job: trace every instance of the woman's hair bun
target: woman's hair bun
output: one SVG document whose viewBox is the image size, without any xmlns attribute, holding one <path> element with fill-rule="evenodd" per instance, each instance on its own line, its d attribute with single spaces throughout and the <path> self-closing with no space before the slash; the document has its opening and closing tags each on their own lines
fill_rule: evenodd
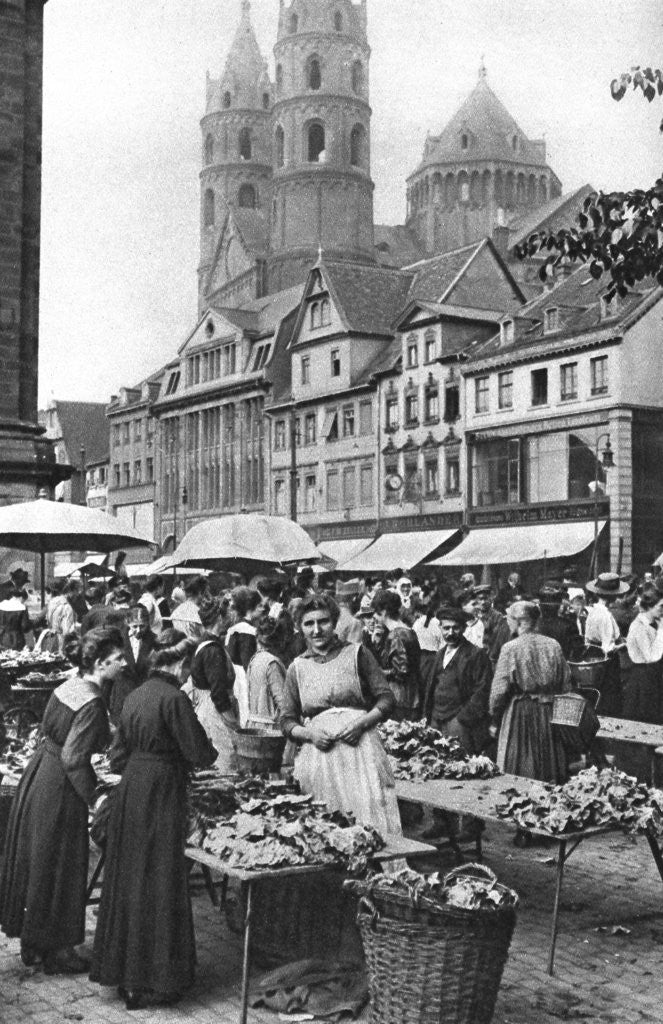
<svg viewBox="0 0 663 1024">
<path fill-rule="evenodd" d="M 63 644 L 63 652 L 66 659 L 77 668 L 81 667 L 82 642 L 80 636 L 74 632 L 70 632 L 64 637 Z"/>
</svg>

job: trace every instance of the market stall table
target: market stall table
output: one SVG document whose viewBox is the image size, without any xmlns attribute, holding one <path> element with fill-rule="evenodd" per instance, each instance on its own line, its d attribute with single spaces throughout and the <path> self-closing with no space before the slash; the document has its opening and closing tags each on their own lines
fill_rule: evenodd
<svg viewBox="0 0 663 1024">
<path fill-rule="evenodd" d="M 488 780 L 449 780 L 445 779 L 423 782 L 397 781 L 396 791 L 399 798 L 455 814 L 469 815 L 478 819 L 517 829 L 516 823 L 498 814 L 498 806 L 506 802 L 506 790 L 514 790 L 522 797 L 528 797 L 533 786 L 541 785 L 534 780 L 508 774 L 504 774 Z M 582 831 L 557 834 L 538 829 L 530 829 L 531 834 L 556 843 L 558 847 L 555 897 L 551 925 L 551 937 L 547 968 L 549 976 L 553 974 L 559 915 L 565 863 L 583 840 L 588 837 L 620 831 L 613 826 L 590 827 Z M 663 855 L 654 834 L 645 832 L 659 874 L 663 881 Z"/>
<path fill-rule="evenodd" d="M 599 716 L 600 728 L 596 739 L 645 747 L 649 749 L 651 758 L 650 781 L 652 785 L 657 785 L 659 759 L 663 754 L 663 725 L 651 724 L 624 719 Z"/>
<path fill-rule="evenodd" d="M 186 852 L 187 859 L 226 877 L 237 879 L 245 892 L 246 902 L 244 921 L 240 1024 L 247 1024 L 250 963 L 253 884 L 268 879 L 275 879 L 314 874 L 332 870 L 329 865 L 301 865 L 282 868 L 250 870 L 230 866 L 222 859 L 196 847 L 187 847 Z M 374 855 L 373 861 L 389 861 L 412 856 L 435 853 L 435 847 L 413 840 L 392 836 L 385 847 Z"/>
</svg>

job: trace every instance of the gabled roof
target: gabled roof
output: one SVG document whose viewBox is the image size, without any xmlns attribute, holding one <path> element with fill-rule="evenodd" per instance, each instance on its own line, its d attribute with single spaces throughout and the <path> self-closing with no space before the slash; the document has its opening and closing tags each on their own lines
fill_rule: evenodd
<svg viewBox="0 0 663 1024">
<path fill-rule="evenodd" d="M 423 258 L 426 254 L 424 249 L 418 242 L 414 234 L 408 227 L 399 225 L 375 225 L 374 230 L 375 254 L 380 265 L 402 267 L 413 263 Z"/>
<path fill-rule="evenodd" d="M 571 227 L 586 197 L 596 191 L 591 185 L 585 184 L 580 188 L 552 199 L 547 203 L 534 210 L 513 218 L 509 223 L 509 247 L 512 248 L 526 240 L 532 233 L 544 231 L 557 231 L 564 227 Z"/>
<path fill-rule="evenodd" d="M 54 404 L 63 442 L 66 448 L 68 458 L 78 466 L 81 448 L 85 449 L 86 462 L 104 459 L 108 452 L 109 444 L 109 426 L 106 417 L 106 404 L 56 400 Z"/>
<path fill-rule="evenodd" d="M 511 351 L 525 349 L 541 344 L 556 346 L 566 340 L 580 338 L 589 341 L 596 335 L 597 340 L 619 338 L 627 328 L 663 297 L 663 290 L 651 279 L 641 282 L 636 290 L 618 302 L 614 315 L 609 317 L 601 314 L 601 297 L 607 288 L 607 280 L 595 281 L 586 265 L 581 265 L 568 276 L 562 279 L 551 289 L 538 296 L 520 310 L 514 320 L 515 329 L 513 342 L 503 343 L 498 335 L 477 345 L 471 353 L 472 359 L 482 359 L 499 354 L 507 355 Z M 552 309 L 559 310 L 559 330 L 544 332 L 545 311 Z"/>
<path fill-rule="evenodd" d="M 441 302 L 462 273 L 483 247 L 485 240 L 481 240 L 457 249 L 442 253 L 403 268 L 414 275 L 414 282 L 411 289 L 411 297 L 437 302 Z"/>
<path fill-rule="evenodd" d="M 403 310 L 396 326 L 399 329 L 410 320 L 413 313 L 418 309 L 437 317 L 444 317 L 484 323 L 499 322 L 504 316 L 504 311 L 496 310 L 472 308 L 445 303 L 438 303 L 425 300 L 412 299 Z"/>
<path fill-rule="evenodd" d="M 476 85 L 438 137 L 428 137 L 422 165 L 492 160 L 546 167 L 545 143 L 529 140 L 488 84 L 483 64 Z M 466 133 L 470 136 L 468 149 L 462 149 L 462 133 Z M 518 148 L 514 150 L 511 142 L 515 135 L 518 140 Z"/>
<path fill-rule="evenodd" d="M 366 334 L 391 336 L 393 332 L 393 322 L 406 300 L 414 275 L 407 272 L 342 261 L 336 262 L 323 261 L 319 266 L 327 283 L 333 300 L 347 331 Z"/>
</svg>

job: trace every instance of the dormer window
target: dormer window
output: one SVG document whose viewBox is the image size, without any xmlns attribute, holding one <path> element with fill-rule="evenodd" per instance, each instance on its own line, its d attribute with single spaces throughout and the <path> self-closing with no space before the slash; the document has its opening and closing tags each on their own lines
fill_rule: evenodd
<svg viewBox="0 0 663 1024">
<path fill-rule="evenodd" d="M 214 333 L 214 325 L 213 321 L 209 320 L 205 327 L 205 331 L 208 337 L 212 337 Z"/>
<path fill-rule="evenodd" d="M 331 305 L 329 299 L 323 299 L 320 306 L 320 318 L 321 326 L 329 326 L 331 323 Z"/>
<path fill-rule="evenodd" d="M 500 325 L 500 343 L 501 345 L 513 343 L 515 335 L 515 325 L 513 320 L 505 320 Z"/>
<path fill-rule="evenodd" d="M 170 375 L 166 389 L 166 395 L 174 394 L 177 390 L 179 385 L 181 375 L 179 370 L 174 370 Z"/>
<path fill-rule="evenodd" d="M 544 334 L 551 333 L 559 329 L 559 309 L 556 307 L 552 307 L 544 310 Z"/>
<path fill-rule="evenodd" d="M 314 330 L 321 326 L 320 309 L 320 303 L 314 302 L 310 308 L 310 329 Z"/>
</svg>

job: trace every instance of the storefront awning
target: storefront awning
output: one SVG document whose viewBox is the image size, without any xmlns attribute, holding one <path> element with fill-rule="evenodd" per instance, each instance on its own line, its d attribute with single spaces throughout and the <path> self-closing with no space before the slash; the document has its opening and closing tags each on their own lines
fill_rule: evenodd
<svg viewBox="0 0 663 1024">
<path fill-rule="evenodd" d="M 460 530 L 448 530 L 444 531 L 428 531 L 387 534 L 381 536 L 365 550 L 339 567 L 345 572 L 352 571 L 363 573 L 385 572 L 400 567 L 409 571 L 435 552 L 439 547 L 460 535 Z"/>
<path fill-rule="evenodd" d="M 594 541 L 594 522 L 563 522 L 510 527 L 497 527 L 473 530 L 454 550 L 429 564 L 439 566 L 462 566 L 516 564 L 522 562 L 557 558 L 575 555 L 589 547 Z M 606 525 L 606 521 L 598 521 L 599 533 Z"/>
<path fill-rule="evenodd" d="M 325 558 L 330 560 L 338 568 L 342 568 L 344 563 L 357 556 L 373 543 L 374 537 L 365 536 L 361 538 L 323 541 L 317 545 L 318 549 Z"/>
</svg>

